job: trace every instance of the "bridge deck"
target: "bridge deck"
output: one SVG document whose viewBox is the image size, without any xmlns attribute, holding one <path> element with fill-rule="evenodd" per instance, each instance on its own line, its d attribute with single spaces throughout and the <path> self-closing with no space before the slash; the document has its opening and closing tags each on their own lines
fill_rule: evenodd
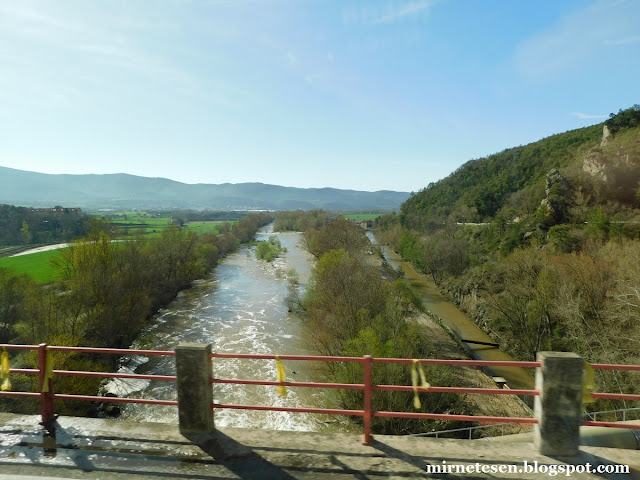
<svg viewBox="0 0 640 480">
<path fill-rule="evenodd" d="M 632 475 L 596 474 L 572 474 L 571 479 L 640 478 L 640 451 L 592 447 L 582 447 L 580 457 L 556 459 L 538 455 L 529 443 L 494 443 L 484 440 L 456 440 L 392 436 L 377 436 L 373 446 L 363 446 L 358 435 L 270 431 L 226 428 L 207 438 L 186 438 L 179 433 L 176 425 L 65 417 L 58 419 L 55 438 L 48 437 L 38 423 L 39 417 L 0 413 L 0 479 L 28 480 L 29 476 L 56 478 L 158 480 L 164 478 L 203 479 L 340 479 L 420 478 L 477 479 L 483 478 L 528 479 L 551 478 L 542 473 L 505 473 L 425 474 L 426 464 L 441 465 L 444 459 L 449 464 L 496 466 L 514 464 L 522 468 L 523 460 L 541 465 L 630 464 Z"/>
</svg>

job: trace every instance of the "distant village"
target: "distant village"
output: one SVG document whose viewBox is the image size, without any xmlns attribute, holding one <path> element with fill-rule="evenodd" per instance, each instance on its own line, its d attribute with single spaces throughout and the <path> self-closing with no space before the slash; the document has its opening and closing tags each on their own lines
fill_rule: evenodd
<svg viewBox="0 0 640 480">
<path fill-rule="evenodd" d="M 28 210 L 32 212 L 45 213 L 80 213 L 83 211 L 79 208 L 67 208 L 60 206 L 56 206 L 51 208 L 29 208 Z"/>
</svg>

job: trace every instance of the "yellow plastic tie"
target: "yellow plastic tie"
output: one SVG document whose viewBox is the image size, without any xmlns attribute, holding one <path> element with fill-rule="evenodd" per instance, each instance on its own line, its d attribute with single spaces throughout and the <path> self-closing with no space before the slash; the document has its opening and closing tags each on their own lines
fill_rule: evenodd
<svg viewBox="0 0 640 480">
<path fill-rule="evenodd" d="M 280 382 L 284 383 L 286 381 L 285 378 L 285 374 L 283 366 L 279 358 L 279 355 L 276 355 L 277 377 L 277 381 Z M 277 391 L 279 395 L 285 396 L 287 395 L 287 391 L 284 385 L 281 385 L 277 387 Z"/>
<path fill-rule="evenodd" d="M 416 358 L 413 361 L 411 373 L 413 390 L 414 392 L 414 408 L 419 409 L 421 408 L 421 403 L 419 398 L 418 385 L 418 379 L 420 379 L 421 386 L 424 388 L 429 388 L 430 384 L 427 382 L 425 372 L 422 364 Z"/>
<path fill-rule="evenodd" d="M 2 383 L 0 386 L 0 391 L 10 391 L 12 387 L 9 377 L 10 371 L 9 357 L 5 347 L 3 347 L 0 356 L 0 378 L 2 379 Z"/>
<path fill-rule="evenodd" d="M 45 393 L 49 392 L 49 380 L 53 380 L 54 375 L 53 372 L 53 359 L 52 354 L 48 346 L 46 348 L 46 359 L 45 372 L 43 384 L 42 388 L 42 392 Z"/>
<path fill-rule="evenodd" d="M 594 372 L 592 367 L 589 363 L 585 362 L 584 365 L 584 373 L 583 388 L 582 403 L 594 403 L 595 401 L 591 394 L 592 391 L 595 390 L 595 383 Z"/>
</svg>

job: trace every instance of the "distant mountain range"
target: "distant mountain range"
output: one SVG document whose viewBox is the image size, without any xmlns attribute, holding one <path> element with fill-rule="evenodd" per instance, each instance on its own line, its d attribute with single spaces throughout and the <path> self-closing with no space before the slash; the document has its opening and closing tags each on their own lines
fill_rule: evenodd
<svg viewBox="0 0 640 480">
<path fill-rule="evenodd" d="M 40 207 L 50 207 L 56 205 L 89 209 L 122 209 L 135 208 L 158 209 L 199 209 L 232 210 L 269 209 L 277 210 L 310 209 L 346 210 L 367 209 L 391 209 L 399 207 L 410 195 L 406 192 L 386 191 L 370 192 L 329 188 L 296 188 L 258 183 L 222 184 L 187 184 L 163 178 L 153 178 L 122 174 L 87 174 L 83 175 L 38 173 L 4 167 L 0 167 L 0 204 Z"/>
</svg>

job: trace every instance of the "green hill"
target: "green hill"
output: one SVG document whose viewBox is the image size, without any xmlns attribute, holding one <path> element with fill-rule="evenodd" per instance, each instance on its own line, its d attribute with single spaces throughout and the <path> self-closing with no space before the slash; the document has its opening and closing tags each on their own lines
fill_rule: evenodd
<svg viewBox="0 0 640 480">
<path fill-rule="evenodd" d="M 441 223 L 449 217 L 461 222 L 476 222 L 489 221 L 501 212 L 509 220 L 528 216 L 536 212 L 544 199 L 552 202 L 563 196 L 564 207 L 607 205 L 610 213 L 639 206 L 638 185 L 640 178 L 640 106 L 636 105 L 611 116 L 604 123 L 551 136 L 530 144 L 513 148 L 479 159 L 467 162 L 450 175 L 413 195 L 402 205 L 400 219 L 404 226 L 425 231 L 430 223 Z M 581 220 L 574 207 L 572 214 L 555 220 Z"/>
<path fill-rule="evenodd" d="M 538 205 L 541 199 L 542 188 L 538 188 L 538 192 L 534 192 L 535 188 L 543 185 L 546 176 L 551 169 L 560 169 L 576 162 L 580 151 L 598 145 L 602 135 L 602 124 L 555 135 L 527 145 L 507 149 L 499 153 L 467 162 L 446 178 L 431 184 L 410 198 L 402 205 L 401 212 L 406 226 L 420 229 L 428 219 L 437 219 L 454 214 L 459 221 L 476 222 L 483 221 L 495 216 L 511 194 L 523 190 L 529 190 L 532 195 L 537 195 Z"/>
<path fill-rule="evenodd" d="M 440 289 L 514 358 L 532 360 L 539 351 L 571 351 L 581 355 L 587 362 L 638 363 L 637 349 L 628 348 L 639 341 L 640 292 L 638 288 L 640 248 L 640 105 L 610 116 L 603 124 L 563 133 L 466 163 L 449 176 L 414 195 L 402 205 L 400 215 L 387 215 L 376 220 L 376 239 L 391 246 L 420 271 L 431 276 Z M 598 391 L 640 392 L 638 378 L 624 375 L 615 378 L 597 374 Z M 589 408 L 599 410 L 622 408 L 620 402 L 599 400 Z"/>
</svg>

